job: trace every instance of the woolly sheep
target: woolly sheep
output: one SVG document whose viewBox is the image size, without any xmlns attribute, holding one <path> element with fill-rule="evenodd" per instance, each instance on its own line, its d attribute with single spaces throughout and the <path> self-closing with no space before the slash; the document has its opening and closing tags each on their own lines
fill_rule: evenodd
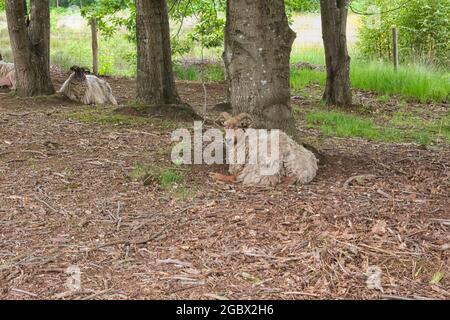
<svg viewBox="0 0 450 320">
<path fill-rule="evenodd" d="M 91 104 L 98 105 L 107 104 L 109 103 L 117 106 L 117 101 L 113 95 L 110 85 L 105 81 L 93 75 L 85 74 L 89 72 L 89 70 L 85 68 L 81 68 L 77 66 L 73 66 L 70 70 L 73 72 L 62 86 L 58 92 L 66 96 L 71 100 L 82 103 L 87 105 Z"/>
<path fill-rule="evenodd" d="M 245 164 L 234 164 L 230 160 L 229 172 L 232 176 L 226 176 L 219 174 L 212 174 L 216 179 L 231 182 L 240 182 L 245 185 L 262 186 L 274 186 L 281 183 L 300 184 L 306 184 L 310 182 L 315 178 L 318 168 L 318 161 L 312 152 L 297 143 L 281 130 L 279 132 L 279 159 L 265 164 L 262 163 L 254 164 L 249 163 L 249 146 L 254 146 L 260 144 L 267 145 L 269 150 L 272 142 L 272 137 L 270 133 L 264 136 L 258 135 L 248 135 L 248 140 L 238 138 L 233 142 L 235 150 L 239 150 L 239 148 L 245 148 Z M 221 117 L 225 119 L 224 125 L 225 129 L 234 129 L 236 135 L 245 134 L 246 130 L 235 130 L 239 127 L 243 127 L 244 122 L 250 123 L 251 117 L 245 113 L 240 114 L 236 117 L 232 117 L 226 113 L 222 113 Z M 272 169 L 273 174 L 269 175 L 263 174 L 263 167 Z M 230 158 L 230 153 L 226 155 Z"/>
</svg>

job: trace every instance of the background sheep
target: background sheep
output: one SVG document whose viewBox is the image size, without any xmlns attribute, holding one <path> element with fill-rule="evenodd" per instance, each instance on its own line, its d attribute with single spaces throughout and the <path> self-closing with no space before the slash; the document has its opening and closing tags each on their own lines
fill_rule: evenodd
<svg viewBox="0 0 450 320">
<path fill-rule="evenodd" d="M 219 174 L 212 174 L 216 179 L 229 182 L 241 182 L 245 185 L 264 186 L 274 186 L 281 183 L 297 184 L 295 183 L 305 184 L 310 182 L 315 178 L 318 167 L 317 165 L 318 161 L 312 152 L 297 143 L 284 132 L 279 131 L 279 159 L 274 159 L 267 163 L 249 164 L 249 146 L 254 146 L 260 143 L 267 145 L 269 152 L 272 142 L 272 138 L 270 134 L 265 136 L 255 135 L 249 135 L 247 140 L 242 138 L 243 130 L 235 130 L 236 135 L 241 135 L 241 139 L 237 138 L 232 142 L 236 155 L 236 150 L 245 150 L 245 164 L 235 164 L 229 159 L 231 163 L 229 169 L 231 176 L 226 176 Z M 226 113 L 222 113 L 220 117 L 225 118 L 224 127 L 227 129 L 235 129 L 251 122 L 251 117 L 244 113 L 232 118 Z M 273 174 L 269 175 L 263 174 L 266 168 L 272 169 Z M 226 155 L 230 158 L 230 153 Z"/>
<path fill-rule="evenodd" d="M 82 103 L 87 105 L 91 104 L 98 105 L 107 104 L 109 103 L 117 106 L 117 101 L 113 95 L 110 85 L 105 81 L 93 75 L 85 74 L 89 72 L 89 70 L 85 68 L 81 68 L 77 66 L 74 66 L 69 70 L 74 71 L 65 82 L 58 92 L 63 94 L 71 100 Z"/>
<path fill-rule="evenodd" d="M 14 90 L 16 88 L 15 69 L 14 64 L 12 63 L 8 63 L 3 61 L 2 55 L 0 53 L 0 87 L 7 87 Z"/>
</svg>

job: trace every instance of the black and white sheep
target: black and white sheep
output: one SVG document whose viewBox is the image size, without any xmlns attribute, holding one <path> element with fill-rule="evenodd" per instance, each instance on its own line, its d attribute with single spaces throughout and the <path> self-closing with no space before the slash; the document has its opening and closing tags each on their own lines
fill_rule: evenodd
<svg viewBox="0 0 450 320">
<path fill-rule="evenodd" d="M 117 105 L 117 101 L 113 95 L 110 85 L 104 80 L 100 79 L 94 75 L 90 75 L 88 69 L 74 66 L 69 70 L 74 71 L 64 83 L 58 92 L 69 98 L 71 100 L 88 105 L 92 104 L 97 105 L 110 104 Z"/>
</svg>

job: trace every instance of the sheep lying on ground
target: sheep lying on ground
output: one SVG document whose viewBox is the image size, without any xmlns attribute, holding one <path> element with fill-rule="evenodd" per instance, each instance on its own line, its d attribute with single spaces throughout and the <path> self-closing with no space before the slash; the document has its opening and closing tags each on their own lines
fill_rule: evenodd
<svg viewBox="0 0 450 320">
<path fill-rule="evenodd" d="M 317 165 L 318 161 L 312 152 L 297 143 L 282 131 L 278 131 L 278 157 L 275 159 L 270 159 L 270 154 L 266 161 L 261 161 L 263 156 L 258 149 L 258 159 L 257 163 L 249 161 L 249 147 L 256 146 L 266 145 L 268 150 L 271 150 L 272 143 L 277 142 L 270 132 L 266 135 L 255 135 L 251 134 L 247 135 L 248 139 L 242 139 L 242 135 L 246 135 L 249 130 L 237 130 L 237 128 L 243 128 L 245 123 L 251 123 L 251 117 L 245 113 L 232 117 L 226 113 L 222 113 L 220 117 L 225 118 L 224 124 L 225 129 L 232 129 L 235 133 L 232 143 L 234 147 L 233 153 L 228 153 L 227 155 L 230 165 L 229 169 L 230 177 L 215 173 L 211 175 L 218 180 L 229 182 L 241 182 L 245 185 L 262 186 L 274 186 L 281 183 L 296 184 L 305 184 L 311 182 L 314 178 L 318 169 Z M 236 155 L 240 148 L 245 151 L 245 163 L 236 164 L 236 161 L 231 161 L 230 154 Z"/>
<path fill-rule="evenodd" d="M 86 74 L 90 70 L 76 66 L 73 66 L 70 70 L 73 72 L 62 86 L 58 92 L 66 96 L 71 100 L 82 103 L 87 105 L 92 104 L 96 105 L 109 104 L 117 105 L 117 101 L 113 95 L 110 85 L 105 81 L 93 75 Z"/>
<path fill-rule="evenodd" d="M 15 68 L 13 63 L 8 63 L 3 61 L 2 55 L 0 53 L 0 87 L 7 87 L 14 90 L 16 87 Z"/>
</svg>

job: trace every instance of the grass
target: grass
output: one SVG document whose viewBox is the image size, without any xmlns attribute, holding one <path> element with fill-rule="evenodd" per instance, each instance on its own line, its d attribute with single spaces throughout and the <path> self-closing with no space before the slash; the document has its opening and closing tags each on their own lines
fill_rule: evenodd
<svg viewBox="0 0 450 320">
<path fill-rule="evenodd" d="M 163 118 L 159 118 L 148 116 L 144 116 L 126 115 L 118 113 L 115 109 L 94 107 L 92 108 L 86 108 L 79 111 L 68 112 L 63 114 L 63 116 L 69 119 L 85 123 L 105 125 L 122 126 L 132 126 L 149 124 L 154 127 L 165 130 L 174 129 L 180 125 L 180 121 L 173 121 Z"/>
<path fill-rule="evenodd" d="M 368 62 L 355 61 L 351 66 L 351 79 L 353 87 L 360 89 L 374 91 L 382 95 L 398 95 L 415 98 L 423 103 L 429 101 L 443 101 L 449 97 L 450 91 L 450 74 L 433 68 L 428 66 L 414 65 L 409 65 L 401 66 L 397 72 L 388 64 L 380 62 Z"/>
<path fill-rule="evenodd" d="M 147 118 L 117 114 L 113 110 L 109 109 L 101 109 L 97 108 L 90 108 L 79 111 L 65 113 L 65 117 L 77 121 L 87 123 L 92 123 L 106 125 L 129 125 L 144 124 L 150 122 L 151 119 Z"/>
<path fill-rule="evenodd" d="M 306 113 L 305 119 L 309 127 L 313 128 L 316 127 L 320 128 L 325 135 L 332 135 L 340 137 L 359 137 L 371 140 L 379 140 L 398 141 L 399 132 L 389 132 L 389 134 L 380 128 L 377 127 L 372 119 L 364 118 L 358 116 L 336 111 L 326 111 L 319 110 Z"/>
<path fill-rule="evenodd" d="M 440 142 L 450 143 L 450 112 L 445 116 L 437 120 L 430 120 L 426 121 L 415 116 L 409 113 L 397 112 L 387 122 L 379 123 L 373 119 L 360 116 L 339 111 L 331 111 L 318 109 L 306 113 L 305 118 L 308 127 L 320 129 L 323 134 L 327 136 L 334 136 L 347 138 L 354 137 L 364 138 L 368 140 L 384 142 L 414 142 L 423 145 L 427 145 Z"/>
<path fill-rule="evenodd" d="M 307 70 L 291 69 L 291 76 L 290 80 L 292 91 L 299 91 L 310 85 L 315 83 L 319 84 L 323 87 L 325 85 L 326 77 L 323 72 L 311 70 Z"/>
<path fill-rule="evenodd" d="M 213 64 L 204 66 L 203 71 L 201 68 L 194 66 L 185 67 L 179 64 L 174 64 L 174 72 L 176 77 L 181 80 L 194 81 L 201 81 L 202 79 L 207 82 L 212 81 L 223 81 L 225 77 L 224 73 L 224 69 L 222 65 L 217 65 Z"/>
<path fill-rule="evenodd" d="M 134 181 L 141 181 L 145 183 L 156 182 L 165 189 L 179 183 L 183 180 L 183 175 L 174 169 L 170 168 L 162 168 L 150 166 L 141 165 L 137 165 L 131 172 L 129 177 Z"/>
<path fill-rule="evenodd" d="M 191 182 L 187 186 L 184 182 L 184 174 L 179 169 L 170 167 L 168 168 L 160 168 L 160 167 L 138 164 L 133 169 L 129 175 L 129 178 L 133 181 L 142 182 L 145 186 L 154 183 L 158 184 L 163 189 L 174 198 L 180 200 L 184 200 L 195 197 L 199 189 L 196 185 Z"/>
</svg>

